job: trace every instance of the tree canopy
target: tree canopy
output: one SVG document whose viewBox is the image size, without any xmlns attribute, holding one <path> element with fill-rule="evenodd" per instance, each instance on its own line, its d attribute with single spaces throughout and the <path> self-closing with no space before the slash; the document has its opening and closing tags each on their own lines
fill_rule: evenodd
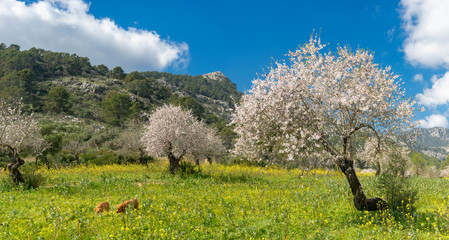
<svg viewBox="0 0 449 240">
<path fill-rule="evenodd" d="M 22 182 L 24 181 L 18 168 L 25 163 L 21 156 L 23 152 L 34 153 L 44 151 L 46 147 L 48 147 L 40 134 L 40 128 L 37 122 L 33 116 L 22 112 L 23 105 L 22 102 L 7 103 L 0 99 L 0 147 L 9 152 L 11 162 L 8 166 L 9 173 L 15 182 Z"/>
<path fill-rule="evenodd" d="M 123 94 L 113 90 L 107 93 L 102 103 L 102 108 L 104 119 L 107 122 L 113 125 L 119 125 L 127 119 L 130 114 L 130 107 L 132 106 L 132 102 L 127 94 Z"/>
<path fill-rule="evenodd" d="M 358 50 L 354 52 L 344 47 L 338 47 L 337 52 L 321 53 L 324 46 L 318 38 L 311 37 L 310 41 L 295 51 L 288 54 L 290 63 L 276 62 L 262 79 L 254 79 L 252 89 L 241 99 L 241 105 L 237 107 L 233 120 L 236 125 L 235 129 L 239 136 L 236 145 L 236 153 L 262 161 L 276 162 L 282 159 L 293 161 L 300 161 L 304 158 L 315 159 L 321 162 L 325 161 L 336 164 L 346 176 L 350 184 L 357 209 L 371 209 L 362 189 L 354 170 L 354 161 L 350 155 L 351 143 L 356 140 L 358 131 L 365 130 L 380 140 L 398 131 L 413 127 L 412 116 L 415 102 L 404 98 L 404 91 L 397 80 L 398 76 L 391 72 L 390 67 L 383 69 L 373 62 L 373 55 L 366 51 Z"/>
<path fill-rule="evenodd" d="M 149 123 L 145 128 L 141 141 L 143 142 L 146 151 L 151 155 L 155 156 L 168 155 L 170 163 L 170 170 L 173 174 L 177 169 L 182 158 L 189 155 L 194 157 L 208 156 L 212 154 L 219 154 L 223 147 L 220 139 L 215 134 L 216 132 L 208 127 L 202 122 L 198 121 L 192 114 L 191 111 L 185 111 L 180 107 L 165 105 L 156 110 L 149 118 Z"/>
<path fill-rule="evenodd" d="M 50 112 L 57 113 L 65 112 L 69 112 L 72 105 L 70 98 L 70 94 L 64 87 L 60 86 L 56 86 L 51 89 L 50 90 L 47 96 L 47 98 L 45 104 L 45 109 Z"/>
</svg>

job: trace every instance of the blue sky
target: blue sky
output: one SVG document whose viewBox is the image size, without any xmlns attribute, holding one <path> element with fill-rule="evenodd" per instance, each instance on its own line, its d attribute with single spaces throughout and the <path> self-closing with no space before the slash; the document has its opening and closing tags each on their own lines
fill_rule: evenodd
<svg viewBox="0 0 449 240">
<path fill-rule="evenodd" d="M 362 0 L 266 1 L 146 1 L 142 0 L 130 1 L 99 0 L 88 2 L 80 0 L 56 0 L 34 1 L 0 0 L 0 42 L 20 44 L 24 50 L 33 46 L 58 51 L 70 52 L 89 57 L 94 65 L 104 63 L 111 68 L 117 65 L 123 66 L 126 71 L 138 70 L 142 71 L 155 70 L 196 75 L 220 70 L 236 84 L 241 91 L 251 88 L 251 81 L 275 60 L 282 59 L 287 52 L 306 42 L 313 32 L 320 34 L 322 42 L 329 43 L 328 50 L 334 50 L 339 45 L 366 49 L 374 52 L 376 62 L 383 66 L 390 65 L 396 73 L 402 76 L 407 96 L 418 99 L 420 104 L 426 107 L 426 112 L 417 114 L 416 120 L 421 120 L 421 127 L 448 126 L 449 80 L 449 45 L 449 17 L 449 1 L 441 0 Z"/>
</svg>

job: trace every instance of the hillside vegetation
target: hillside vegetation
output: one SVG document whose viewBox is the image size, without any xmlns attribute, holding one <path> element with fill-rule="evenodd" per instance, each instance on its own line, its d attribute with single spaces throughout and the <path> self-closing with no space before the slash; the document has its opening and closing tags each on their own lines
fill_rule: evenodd
<svg viewBox="0 0 449 240">
<path fill-rule="evenodd" d="M 126 74 L 120 66 L 110 69 L 104 65 L 92 65 L 88 58 L 72 54 L 55 52 L 34 48 L 21 51 L 20 46 L 0 44 L 0 98 L 4 101 L 13 102 L 24 101 L 26 112 L 34 112 L 38 118 L 46 138 L 53 146 L 43 154 L 52 161 L 68 163 L 89 150 L 116 151 L 122 146 L 112 141 L 128 130 L 131 125 L 147 121 L 146 115 L 164 104 L 172 104 L 192 111 L 197 118 L 217 129 L 219 134 L 227 148 L 231 148 L 235 134 L 229 124 L 230 116 L 235 104 L 242 94 L 236 89 L 236 85 L 220 72 L 195 76 L 156 72 L 131 72 Z M 75 151 L 68 145 L 76 141 L 79 148 Z M 136 155 L 133 153 L 122 149 L 120 155 Z M 5 166 L 6 160 L 0 163 Z"/>
</svg>

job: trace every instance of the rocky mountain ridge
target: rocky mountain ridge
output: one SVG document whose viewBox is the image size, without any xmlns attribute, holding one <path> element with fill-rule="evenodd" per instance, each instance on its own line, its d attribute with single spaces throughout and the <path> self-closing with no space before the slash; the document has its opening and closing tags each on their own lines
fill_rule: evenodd
<svg viewBox="0 0 449 240">
<path fill-rule="evenodd" d="M 417 133 L 415 146 L 417 151 L 421 152 L 429 156 L 436 157 L 442 160 L 445 160 L 449 154 L 449 129 L 441 127 L 435 127 L 433 128 L 427 128 L 429 129 L 422 128 L 418 128 L 414 130 Z"/>
</svg>

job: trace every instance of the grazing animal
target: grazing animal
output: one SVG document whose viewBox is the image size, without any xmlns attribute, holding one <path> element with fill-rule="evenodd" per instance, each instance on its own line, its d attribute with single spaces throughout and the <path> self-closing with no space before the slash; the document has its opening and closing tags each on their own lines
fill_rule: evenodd
<svg viewBox="0 0 449 240">
<path fill-rule="evenodd" d="M 104 211 L 105 211 L 109 212 L 110 208 L 109 199 L 109 194 L 108 196 L 108 200 L 104 202 L 99 203 L 94 210 L 95 212 L 100 213 Z"/>
<path fill-rule="evenodd" d="M 118 213 L 122 212 L 125 213 L 126 209 L 126 208 L 131 207 L 128 205 L 133 204 L 133 209 L 134 209 L 138 210 L 139 206 L 139 204 L 137 198 L 134 199 L 130 200 L 129 200 L 122 203 L 118 205 L 117 204 L 117 208 L 116 212 Z"/>
</svg>

